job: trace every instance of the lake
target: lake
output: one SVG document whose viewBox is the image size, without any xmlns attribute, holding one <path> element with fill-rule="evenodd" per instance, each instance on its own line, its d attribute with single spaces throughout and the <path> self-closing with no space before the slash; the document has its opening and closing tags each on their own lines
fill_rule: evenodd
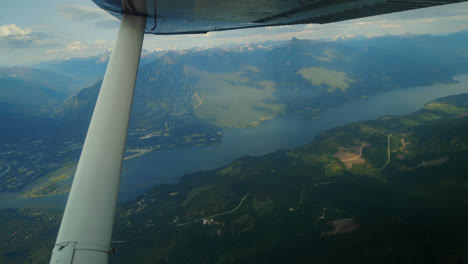
<svg viewBox="0 0 468 264">
<path fill-rule="evenodd" d="M 161 183 L 176 183 L 182 175 L 199 170 L 208 170 L 223 166 L 238 158 L 246 155 L 259 156 L 280 149 L 290 149 L 308 143 L 321 131 L 355 122 L 375 119 L 387 115 L 404 115 L 419 110 L 428 102 L 440 97 L 468 92 L 468 74 L 458 75 L 453 78 L 457 83 L 407 88 L 377 95 L 335 108 L 326 110 L 322 112 L 319 119 L 304 119 L 297 115 L 284 116 L 263 122 L 255 128 L 232 128 L 223 130 L 223 137 L 221 143 L 216 146 L 197 147 L 155 151 L 124 162 L 119 198 L 120 202 L 135 198 L 144 192 Z M 0 201 L 0 208 L 38 206 L 64 207 L 68 194 L 47 197 L 35 198 L 16 198 L 12 195 L 3 197 Z"/>
</svg>

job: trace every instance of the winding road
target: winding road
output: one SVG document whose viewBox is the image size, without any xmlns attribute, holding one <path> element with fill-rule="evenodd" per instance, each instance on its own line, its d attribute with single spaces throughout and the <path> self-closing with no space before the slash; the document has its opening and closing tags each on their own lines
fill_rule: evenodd
<svg viewBox="0 0 468 264">
<path fill-rule="evenodd" d="M 174 228 L 186 225 L 200 221 L 207 219 L 208 219 L 232 213 L 239 209 L 244 201 L 249 195 L 250 197 L 250 193 L 243 197 L 238 205 L 238 206 L 231 210 L 221 213 L 220 213 L 206 217 L 201 218 L 199 219 L 184 223 L 176 225 Z"/>
<path fill-rule="evenodd" d="M 305 189 L 304 187 L 301 193 L 300 200 L 295 210 L 298 210 L 301 206 L 303 202 L 303 198 L 305 190 Z"/>
<path fill-rule="evenodd" d="M 377 169 L 370 170 L 368 173 L 376 171 L 380 171 L 386 167 L 389 163 L 391 158 L 391 152 L 390 143 L 390 139 L 392 135 L 393 134 L 389 134 L 387 140 L 388 147 L 387 148 L 387 152 L 388 156 L 387 161 L 381 168 Z"/>
</svg>

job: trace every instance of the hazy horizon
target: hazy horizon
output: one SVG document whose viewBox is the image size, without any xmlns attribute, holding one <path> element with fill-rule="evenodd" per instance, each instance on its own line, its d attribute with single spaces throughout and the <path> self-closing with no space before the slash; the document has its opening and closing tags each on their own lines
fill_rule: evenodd
<svg viewBox="0 0 468 264">
<path fill-rule="evenodd" d="M 78 2 L 70 0 L 63 1 L 53 0 L 42 1 L 40 6 L 34 6 L 32 0 L 27 0 L 32 4 L 26 4 L 22 2 L 5 2 L 0 17 L 0 66 L 25 65 L 37 64 L 44 61 L 61 60 L 69 58 L 94 56 L 100 54 L 113 47 L 119 25 L 119 21 L 98 7 L 91 1 Z M 408 32 L 414 34 L 431 34 L 435 35 L 448 34 L 468 29 L 468 3 L 460 3 L 447 5 L 346 21 L 321 25 L 313 24 L 246 29 L 218 32 L 196 35 L 178 35 L 164 36 L 146 35 L 143 48 L 148 51 L 169 50 L 174 49 L 178 50 L 197 47 L 209 48 L 236 44 L 237 45 L 267 41 L 282 41 L 290 39 L 294 36 L 301 39 L 332 39 L 339 36 L 362 35 L 369 37 L 380 36 L 388 34 L 401 35 Z"/>
</svg>

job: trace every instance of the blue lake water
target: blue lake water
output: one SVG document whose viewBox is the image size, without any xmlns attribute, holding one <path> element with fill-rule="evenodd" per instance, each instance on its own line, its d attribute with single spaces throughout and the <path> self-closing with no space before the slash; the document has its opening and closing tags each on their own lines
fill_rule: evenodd
<svg viewBox="0 0 468 264">
<path fill-rule="evenodd" d="M 376 119 L 386 115 L 402 115 L 417 111 L 428 102 L 440 97 L 468 92 L 468 74 L 456 76 L 452 78 L 460 83 L 407 88 L 377 95 L 322 112 L 319 119 L 309 120 L 303 119 L 299 116 L 284 116 L 263 122 L 255 128 L 233 128 L 223 130 L 223 137 L 221 143 L 216 146 L 197 147 L 155 151 L 124 162 L 119 199 L 121 201 L 132 199 L 160 183 L 173 183 L 178 181 L 182 175 L 199 170 L 208 170 L 223 166 L 240 157 L 247 155 L 260 156 L 279 149 L 290 149 L 308 143 L 321 131 L 359 121 Z M 64 207 L 68 194 L 36 198 L 17 198 L 13 195 L 3 195 L 0 199 L 0 208 L 39 206 Z"/>
</svg>

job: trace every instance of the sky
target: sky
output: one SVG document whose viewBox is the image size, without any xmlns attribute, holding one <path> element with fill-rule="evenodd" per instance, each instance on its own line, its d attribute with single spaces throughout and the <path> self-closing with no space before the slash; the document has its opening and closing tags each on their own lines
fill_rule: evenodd
<svg viewBox="0 0 468 264">
<path fill-rule="evenodd" d="M 116 38 L 119 25 L 119 21 L 98 7 L 90 0 L 16 0 L 14 1 L 1 1 L 0 6 L 0 66 L 31 65 L 45 61 L 58 60 L 63 60 L 75 57 L 85 57 L 98 55 L 112 49 Z M 301 39 L 326 39 L 333 40 L 340 36 L 348 36 L 363 35 L 369 37 L 379 36 L 388 34 L 397 35 L 408 33 L 417 34 L 431 34 L 435 35 L 448 34 L 468 29 L 468 2 L 385 15 L 323 25 L 310 24 L 306 25 L 273 27 L 216 32 L 198 35 L 175 35 L 169 36 L 145 35 L 143 49 L 150 51 L 195 48 L 209 48 L 234 44 L 239 45 L 258 42 L 287 40 L 293 37 Z"/>
</svg>

